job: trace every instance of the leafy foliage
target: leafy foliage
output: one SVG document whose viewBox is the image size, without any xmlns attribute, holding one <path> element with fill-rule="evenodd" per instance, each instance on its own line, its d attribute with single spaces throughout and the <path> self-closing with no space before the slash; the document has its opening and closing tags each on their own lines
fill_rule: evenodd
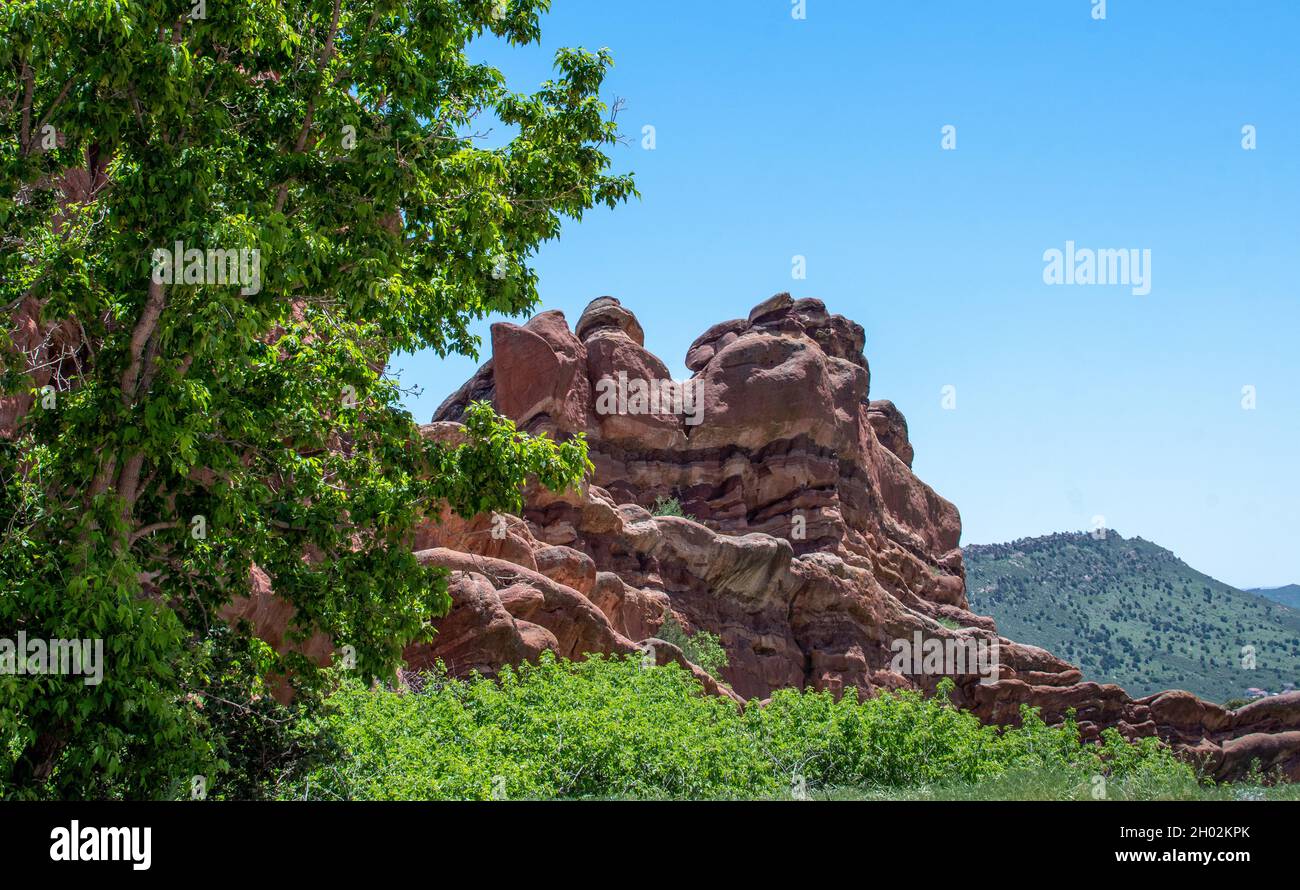
<svg viewBox="0 0 1300 890">
<path fill-rule="evenodd" d="M 658 638 L 675 645 L 682 650 L 687 659 L 704 670 L 715 678 L 721 677 L 720 671 L 728 665 L 728 658 L 718 636 L 706 631 L 698 631 L 689 635 L 670 609 L 665 609 L 662 623 L 656 634 Z"/>
<path fill-rule="evenodd" d="M 439 671 L 421 677 L 413 690 L 378 689 L 347 678 L 308 727 L 316 757 L 284 782 L 283 796 L 334 799 L 453 799 L 591 797 L 749 798 L 786 796 L 801 781 L 812 792 L 835 788 L 902 788 L 978 781 L 1016 771 L 1053 771 L 1068 775 L 1076 786 L 1091 787 L 1094 775 L 1117 781 L 1161 779 L 1196 784 L 1195 774 L 1153 739 L 1134 746 L 1112 733 L 1101 746 L 1081 742 L 1073 723 L 1050 728 L 1026 708 L 1023 727 L 1001 729 L 982 725 L 973 715 L 951 707 L 943 696 L 928 699 L 914 692 L 886 693 L 862 702 L 849 695 L 838 701 L 828 692 L 777 691 L 766 707 L 753 703 L 741 712 L 729 700 L 704 695 L 692 676 L 677 666 L 645 667 L 639 658 L 594 658 L 575 664 L 544 654 L 539 664 L 504 670 L 498 680 L 456 680 Z"/>
<path fill-rule="evenodd" d="M 694 520 L 694 516 L 686 514 L 678 498 L 674 497 L 660 497 L 656 499 L 651 511 L 656 516 L 668 516 L 679 517 Z"/>
<path fill-rule="evenodd" d="M 167 796 L 178 781 L 220 770 L 224 757 L 196 703 L 218 686 L 247 706 L 258 689 L 228 690 L 208 642 L 224 606 L 247 592 L 254 565 L 295 609 L 295 638 L 317 627 L 352 647 L 365 676 L 391 674 L 404 643 L 429 634 L 429 620 L 449 606 L 443 579 L 411 554 L 411 532 L 443 501 L 461 515 L 513 507 L 529 474 L 554 487 L 574 484 L 588 468 L 584 443 L 531 439 L 479 406 L 469 417 L 467 441 L 454 446 L 422 438 L 385 366 L 394 350 L 474 354 L 470 323 L 493 312 L 519 313 L 538 301 L 530 256 L 593 205 L 614 206 L 635 193 L 631 178 L 606 173 L 616 128 L 599 96 L 610 55 L 565 49 L 556 55 L 557 76 L 532 94 L 511 92 L 499 71 L 468 58 L 471 40 L 535 43 L 542 0 L 294 0 L 208 4 L 201 20 L 157 0 L 14 0 L 0 15 L 0 307 L 39 313 L 43 342 L 0 341 L 6 393 L 25 397 L 48 379 L 54 400 L 39 399 L 0 446 L 0 628 L 7 634 L 104 640 L 108 674 L 98 687 L 74 677 L 0 677 L 0 793 L 9 796 Z M 153 252 L 180 241 L 187 249 L 258 250 L 260 281 L 157 280 Z M 470 131 L 484 117 L 509 129 L 500 147 L 483 147 Z M 310 682 L 310 667 L 301 658 L 268 654 L 273 667 Z"/>
</svg>

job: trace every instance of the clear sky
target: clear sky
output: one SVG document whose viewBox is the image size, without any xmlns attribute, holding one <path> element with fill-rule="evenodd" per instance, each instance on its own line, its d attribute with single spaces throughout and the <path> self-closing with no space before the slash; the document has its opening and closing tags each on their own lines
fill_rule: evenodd
<svg viewBox="0 0 1300 890">
<path fill-rule="evenodd" d="M 910 0 L 806 0 L 806 20 L 792 19 L 790 0 L 618 0 L 556 0 L 539 48 L 479 47 L 519 91 L 537 87 L 559 46 L 610 47 L 616 60 L 607 91 L 628 101 L 619 121 L 630 143 L 615 150 L 617 169 L 635 171 L 643 199 L 571 224 L 536 257 L 544 309 L 562 309 L 572 325 L 589 299 L 614 294 L 641 319 L 649 347 L 683 377 L 685 349 L 708 325 L 737 317 L 776 291 L 815 297 L 864 326 L 874 398 L 891 398 L 908 418 L 918 475 L 961 509 L 965 543 L 986 543 L 1104 524 L 1168 547 L 1196 568 L 1241 587 L 1300 582 L 1300 348 L 1300 2 L 1290 0 L 1109 0 L 1104 22 L 1091 18 L 1092 0 Z M 1151 293 L 1135 297 L 1130 286 L 1047 286 L 1043 254 L 1069 241 L 1081 247 L 1151 250 Z M 407 403 L 421 422 L 477 367 L 477 361 L 420 355 L 395 358 L 403 382 L 425 388 Z M 794 255 L 807 257 L 806 280 L 791 279 Z M 1245 125 L 1255 126 L 1257 148 L 1242 149 Z M 940 146 L 946 125 L 956 127 L 956 149 Z M 956 409 L 941 406 L 944 386 L 956 387 Z M 1243 386 L 1255 386 L 1255 409 L 1243 409 Z M 655 150 L 641 147 L 646 124 L 655 127 Z"/>
</svg>

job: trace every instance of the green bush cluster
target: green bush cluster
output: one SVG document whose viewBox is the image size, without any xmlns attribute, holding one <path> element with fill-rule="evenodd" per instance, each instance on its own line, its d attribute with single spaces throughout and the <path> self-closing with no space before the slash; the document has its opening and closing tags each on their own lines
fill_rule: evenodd
<svg viewBox="0 0 1300 890">
<path fill-rule="evenodd" d="M 695 521 L 695 516 L 685 513 L 680 501 L 677 497 L 659 497 L 655 501 L 651 511 L 655 516 L 663 516 L 680 517 Z"/>
<path fill-rule="evenodd" d="M 690 635 L 677 619 L 670 609 L 665 609 L 662 623 L 656 634 L 658 638 L 678 646 L 689 661 L 698 666 L 715 678 L 721 678 L 721 670 L 728 666 L 728 660 L 725 649 L 717 635 L 706 631 L 699 631 Z"/>
<path fill-rule="evenodd" d="M 498 680 L 455 680 L 438 671 L 417 678 L 417 688 L 383 689 L 344 679 L 320 712 L 303 726 L 316 752 L 281 789 L 282 796 L 317 799 L 751 798 L 784 797 L 806 790 L 903 788 L 975 782 L 1011 772 L 1044 771 L 1069 774 L 1084 789 L 1103 775 L 1109 780 L 1143 778 L 1196 783 L 1193 771 L 1153 740 L 1131 745 L 1112 732 L 1101 746 L 1082 742 L 1073 722 L 1051 728 L 1026 708 L 1022 728 L 990 728 L 947 702 L 946 691 L 935 699 L 904 691 L 859 701 L 852 693 L 837 701 L 829 692 L 778 691 L 767 705 L 739 709 L 728 699 L 704 695 L 693 677 L 677 666 L 645 667 L 639 658 L 597 657 L 574 663 L 544 655 L 539 664 L 504 670 Z"/>
</svg>

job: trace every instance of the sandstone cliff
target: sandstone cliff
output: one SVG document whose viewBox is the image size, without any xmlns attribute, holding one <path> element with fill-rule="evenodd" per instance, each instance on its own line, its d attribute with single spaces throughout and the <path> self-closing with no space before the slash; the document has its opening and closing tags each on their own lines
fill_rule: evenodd
<svg viewBox="0 0 1300 890">
<path fill-rule="evenodd" d="M 456 672 L 486 672 L 550 649 L 574 659 L 590 652 L 653 650 L 660 661 L 681 653 L 652 639 L 669 609 L 687 629 L 718 634 L 730 659 L 716 691 L 760 700 L 782 686 L 874 690 L 906 687 L 933 690 L 945 674 L 957 682 L 952 699 L 989 722 L 1016 723 L 1021 705 L 1036 705 L 1051 722 L 1074 710 L 1087 737 L 1114 726 L 1130 738 L 1157 734 L 1200 760 L 1219 777 L 1239 776 L 1254 761 L 1300 779 L 1300 694 L 1280 696 L 1230 712 L 1177 690 L 1134 701 L 1118 686 L 1084 682 L 1077 668 L 1041 649 L 1000 638 L 993 620 L 968 611 L 957 510 L 911 472 L 913 450 L 902 414 L 890 401 L 872 401 L 863 328 L 814 300 L 780 294 L 756 306 L 747 317 L 712 326 L 691 345 L 686 358 L 694 402 L 650 412 L 627 396 L 629 381 L 663 381 L 671 377 L 664 363 L 644 348 L 643 330 L 632 313 L 608 296 L 591 303 L 571 331 L 561 312 L 545 312 L 524 323 L 492 326 L 492 358 L 439 408 L 425 435 L 454 438 L 466 404 L 484 398 L 527 430 L 561 437 L 585 432 L 595 469 L 590 486 L 562 496 L 530 490 L 523 516 L 449 520 L 423 529 L 417 545 L 429 562 L 452 569 L 453 612 L 440 622 L 437 640 L 406 653 L 416 668 L 441 657 Z M 996 670 L 899 671 L 895 657 L 901 639 L 996 653 Z M 690 518 L 652 515 L 650 507 L 663 497 L 677 498 Z M 612 381 L 620 381 L 622 402 L 598 411 Z"/>
</svg>

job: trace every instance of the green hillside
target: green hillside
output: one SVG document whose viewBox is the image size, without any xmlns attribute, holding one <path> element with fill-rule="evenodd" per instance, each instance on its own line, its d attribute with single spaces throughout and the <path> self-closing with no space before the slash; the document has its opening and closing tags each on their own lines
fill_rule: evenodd
<svg viewBox="0 0 1300 890">
<path fill-rule="evenodd" d="M 1280 587 L 1248 589 L 1249 592 L 1290 607 L 1294 609 L 1300 609 L 1300 585 L 1293 584 Z"/>
<path fill-rule="evenodd" d="M 1180 688 L 1217 702 L 1244 697 L 1251 686 L 1277 693 L 1289 683 L 1300 685 L 1300 612 L 1255 594 L 1241 591 L 1196 571 L 1168 551 L 1141 538 L 1127 539 L 1112 531 L 1098 539 L 1090 533 L 1065 533 L 995 545 L 974 545 L 963 548 L 968 576 L 968 593 L 974 611 L 995 617 L 1003 637 L 1044 647 L 1080 666 L 1086 679 L 1120 684 L 1135 698 L 1168 688 Z M 1254 646 L 1255 669 L 1243 666 L 1243 647 Z"/>
</svg>

